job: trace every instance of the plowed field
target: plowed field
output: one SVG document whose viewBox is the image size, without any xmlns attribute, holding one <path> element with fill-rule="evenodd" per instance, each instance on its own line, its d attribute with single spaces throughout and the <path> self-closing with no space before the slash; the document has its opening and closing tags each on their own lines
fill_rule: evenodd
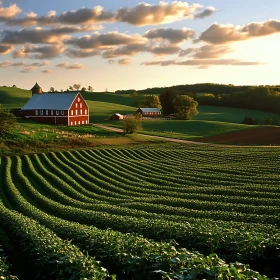
<svg viewBox="0 0 280 280">
<path fill-rule="evenodd" d="M 220 143 L 241 144 L 248 145 L 280 145 L 280 127 L 263 127 L 259 128 L 254 128 L 246 130 L 238 131 L 233 132 L 217 136 L 214 136 L 202 138 L 198 139 L 197 141 L 203 142 Z"/>
</svg>

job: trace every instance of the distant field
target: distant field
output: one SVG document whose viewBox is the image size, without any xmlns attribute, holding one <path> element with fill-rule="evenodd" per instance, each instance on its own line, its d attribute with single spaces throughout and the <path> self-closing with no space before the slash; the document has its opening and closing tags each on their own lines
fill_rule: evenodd
<svg viewBox="0 0 280 280">
<path fill-rule="evenodd" d="M 198 106 L 199 114 L 192 121 L 166 120 L 147 120 L 143 121 L 143 132 L 147 134 L 154 134 L 156 135 L 184 139 L 207 137 L 251 128 L 251 126 L 241 124 L 245 116 L 251 117 L 259 120 L 261 124 L 265 119 L 274 117 L 280 121 L 280 115 L 271 113 L 245 109 L 210 106 Z M 125 94 L 101 93 L 93 92 L 82 93 L 89 107 L 90 117 L 90 122 L 95 123 L 105 123 L 113 126 L 122 127 L 122 122 L 113 122 L 104 120 L 114 113 L 127 114 L 134 114 L 137 108 L 132 106 L 136 100 Z M 30 91 L 6 87 L 0 87 L 0 101 L 3 105 L 3 107 L 12 108 L 14 107 L 19 108 L 25 104 L 31 96 Z M 144 98 L 140 94 L 139 99 Z"/>
</svg>

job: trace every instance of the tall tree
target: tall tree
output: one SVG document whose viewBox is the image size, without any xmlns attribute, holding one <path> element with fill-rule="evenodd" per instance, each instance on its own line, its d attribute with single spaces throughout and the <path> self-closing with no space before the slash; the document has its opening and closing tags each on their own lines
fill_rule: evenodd
<svg viewBox="0 0 280 280">
<path fill-rule="evenodd" d="M 188 120 L 195 116 L 199 113 L 197 109 L 198 103 L 193 98 L 186 95 L 178 95 L 174 100 L 173 102 L 175 107 L 177 118 Z"/>
<path fill-rule="evenodd" d="M 73 87 L 74 89 L 79 90 L 81 86 L 81 84 L 74 84 Z"/>
<path fill-rule="evenodd" d="M 145 95 L 144 98 L 143 103 L 144 107 L 151 108 L 157 108 L 161 109 L 162 108 L 161 103 L 158 96 L 156 95 Z"/>
<path fill-rule="evenodd" d="M 89 92 L 93 92 L 94 90 L 92 86 L 88 86 L 88 90 Z"/>
<path fill-rule="evenodd" d="M 176 96 L 176 93 L 172 90 L 168 88 L 163 92 L 160 94 L 159 99 L 160 100 L 163 112 L 163 114 L 168 115 L 170 114 L 175 113 L 175 109 L 174 104 L 173 102 Z"/>
</svg>

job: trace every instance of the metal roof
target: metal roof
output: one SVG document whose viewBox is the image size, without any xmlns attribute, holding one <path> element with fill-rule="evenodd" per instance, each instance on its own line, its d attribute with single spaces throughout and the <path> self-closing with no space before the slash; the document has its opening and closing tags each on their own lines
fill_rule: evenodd
<svg viewBox="0 0 280 280">
<path fill-rule="evenodd" d="M 21 109 L 22 110 L 44 109 L 59 110 L 68 110 L 78 94 L 79 93 L 44 93 L 40 94 L 34 94 L 29 100 Z"/>
<path fill-rule="evenodd" d="M 152 112 L 161 112 L 160 109 L 156 108 L 139 108 L 143 113 Z"/>
</svg>

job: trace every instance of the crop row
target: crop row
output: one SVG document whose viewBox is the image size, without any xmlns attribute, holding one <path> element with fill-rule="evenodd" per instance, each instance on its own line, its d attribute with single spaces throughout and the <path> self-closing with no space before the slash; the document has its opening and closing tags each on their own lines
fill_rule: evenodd
<svg viewBox="0 0 280 280">
<path fill-rule="evenodd" d="M 17 280 L 19 279 L 15 276 L 11 275 L 10 270 L 10 264 L 7 263 L 7 259 L 4 254 L 4 251 L 3 251 L 0 246 L 0 279 L 7 280 Z"/>
<path fill-rule="evenodd" d="M 182 279 L 196 279 L 211 276 L 217 279 L 228 279 L 233 277 L 236 279 L 253 279 L 254 276 L 260 279 L 268 279 L 250 270 L 247 266 L 239 264 L 234 264 L 228 265 L 214 254 L 206 257 L 196 252 L 191 252 L 184 249 L 176 249 L 172 243 L 159 242 L 155 242 L 133 234 L 123 234 L 109 230 L 102 230 L 92 227 L 83 226 L 79 224 L 65 221 L 54 216 L 50 216 L 36 208 L 31 204 L 26 201 L 16 187 L 19 184 L 14 184 L 11 175 L 10 170 L 12 162 L 8 158 L 5 167 L 5 174 L 4 185 L 11 201 L 18 210 L 21 211 L 49 227 L 65 238 L 70 239 L 82 248 L 90 253 L 96 255 L 104 263 L 110 266 L 112 270 L 114 266 L 122 269 L 123 273 L 127 275 L 133 276 L 133 279 L 156 279 L 157 274 L 164 279 L 168 278 L 172 279 L 179 277 Z M 23 176 L 18 166 L 18 175 L 20 183 L 24 183 L 25 188 L 29 184 L 28 179 Z M 53 236 L 49 236 L 49 240 L 53 240 Z"/>
<path fill-rule="evenodd" d="M 108 227 L 125 232 L 136 232 L 142 234 L 147 237 L 160 240 L 169 239 L 175 239 L 181 246 L 198 250 L 205 253 L 216 252 L 222 252 L 226 258 L 232 260 L 237 259 L 246 262 L 261 259 L 264 265 L 278 261 L 277 256 L 277 246 L 280 238 L 278 229 L 268 225 L 240 224 L 239 225 L 228 223 L 214 223 L 204 222 L 200 220 L 190 223 L 174 223 L 156 219 L 149 219 L 128 217 L 123 217 L 119 215 L 111 215 L 100 212 L 88 211 L 63 205 L 50 200 L 43 196 L 33 188 L 28 179 L 22 174 L 21 170 L 20 161 L 17 162 L 17 179 L 25 190 L 34 203 L 41 206 L 45 212 L 67 220 L 76 221 L 90 225 L 94 225 L 100 228 L 106 229 Z M 9 174 L 12 162 L 8 160 L 4 163 L 6 175 L 5 178 L 9 178 Z M 14 192 L 7 188 L 11 185 L 7 181 L 5 185 L 10 193 L 9 196 L 11 200 L 15 197 Z M 17 204 L 21 203 L 18 200 Z"/>
<path fill-rule="evenodd" d="M 146 209 L 146 211 L 155 212 L 161 214 L 170 214 L 184 216 L 202 217 L 206 218 L 210 214 L 206 211 L 211 211 L 211 215 L 212 219 L 221 219 L 228 220 L 233 218 L 238 221 L 247 221 L 269 223 L 277 223 L 278 219 L 277 216 L 280 208 L 276 206 L 258 206 L 242 204 L 237 204 L 221 202 L 208 202 L 197 200 L 193 200 L 189 199 L 184 202 L 180 202 L 181 205 L 176 204 L 176 208 L 169 206 L 163 206 L 159 205 L 155 206 L 155 201 L 151 204 L 144 203 L 145 199 L 144 197 L 142 203 L 134 204 L 132 205 L 137 205 L 136 209 L 142 210 Z M 49 171 L 45 169 L 45 165 L 41 164 L 37 157 L 34 166 L 40 169 L 40 174 L 43 174 L 61 189 L 66 183 Z M 94 176 L 89 173 L 90 167 L 83 163 L 84 170 L 83 171 L 83 177 L 89 180 L 93 180 Z M 49 160 L 48 162 L 50 168 L 53 167 L 53 171 L 57 170 L 59 167 L 55 168 Z M 135 186 L 139 193 L 144 193 L 146 190 L 142 188 L 138 187 L 138 190 Z M 88 172 L 84 171 L 87 167 Z M 62 171 L 59 175 L 63 176 Z M 131 208 L 131 203 L 129 207 Z M 133 192 L 134 196 L 135 192 Z M 185 208 L 177 208 L 181 207 Z"/>
</svg>

